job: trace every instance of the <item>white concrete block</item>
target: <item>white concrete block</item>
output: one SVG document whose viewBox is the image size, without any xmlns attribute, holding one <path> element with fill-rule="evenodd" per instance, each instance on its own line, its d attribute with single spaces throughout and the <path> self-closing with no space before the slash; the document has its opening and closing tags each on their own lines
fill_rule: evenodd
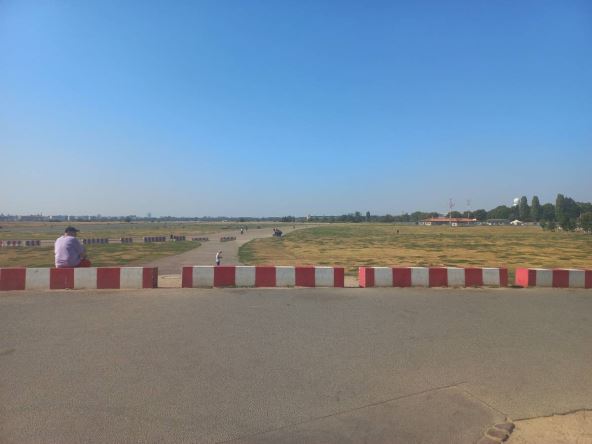
<svg viewBox="0 0 592 444">
<path fill-rule="evenodd" d="M 462 268 L 449 267 L 451 268 L 447 268 L 447 278 L 449 287 L 465 287 L 466 285 L 465 274 L 465 270 Z"/>
<path fill-rule="evenodd" d="M 124 267 L 120 269 L 120 288 L 125 289 L 139 289 L 143 288 L 143 267 Z"/>
<path fill-rule="evenodd" d="M 425 267 L 411 267 L 411 287 L 429 287 L 429 268 Z"/>
<path fill-rule="evenodd" d="M 26 274 L 25 289 L 50 289 L 50 268 L 26 268 Z"/>
<path fill-rule="evenodd" d="M 295 267 L 291 266 L 276 266 L 276 287 L 291 287 L 295 286 Z"/>
<path fill-rule="evenodd" d="M 374 287 L 393 287 L 393 269 L 390 267 L 374 267 Z"/>
<path fill-rule="evenodd" d="M 585 288 L 585 272 L 584 270 L 574 269 L 570 269 L 569 272 L 569 287 L 572 288 Z"/>
<path fill-rule="evenodd" d="M 74 268 L 74 289 L 97 289 L 97 270 L 94 266 L 90 268 Z"/>
<path fill-rule="evenodd" d="M 254 266 L 235 266 L 235 287 L 255 287 L 255 280 L 256 272 Z"/>
<path fill-rule="evenodd" d="M 483 268 L 483 286 L 501 286 L 501 279 L 500 272 L 499 268 Z"/>
<path fill-rule="evenodd" d="M 192 278 L 193 282 L 193 288 L 204 287 L 213 287 L 214 283 L 214 266 L 194 266 Z"/>
<path fill-rule="evenodd" d="M 553 270 L 549 269 L 535 269 L 536 271 L 536 286 L 539 287 L 552 287 L 553 279 Z"/>
<path fill-rule="evenodd" d="M 334 271 L 333 267 L 315 267 L 315 287 L 334 287 Z"/>
</svg>

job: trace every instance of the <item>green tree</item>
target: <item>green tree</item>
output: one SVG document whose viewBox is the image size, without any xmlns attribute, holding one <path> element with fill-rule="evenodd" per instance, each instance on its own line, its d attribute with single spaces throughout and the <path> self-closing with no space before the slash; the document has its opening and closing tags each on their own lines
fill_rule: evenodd
<svg viewBox="0 0 592 444">
<path fill-rule="evenodd" d="M 579 208 L 581 214 L 587 213 L 588 212 L 592 212 L 592 203 L 588 202 L 577 202 L 577 204 Z"/>
<path fill-rule="evenodd" d="M 588 212 L 584 212 L 580 217 L 580 225 L 585 232 L 588 233 L 592 233 L 592 211 Z"/>
<path fill-rule="evenodd" d="M 565 200 L 565 212 L 568 217 L 573 221 L 580 217 L 581 211 L 579 206 L 572 198 L 566 197 Z"/>
<path fill-rule="evenodd" d="M 538 196 L 533 196 L 531 201 L 530 216 L 531 220 L 535 222 L 538 222 L 541 218 L 541 208 Z"/>
<path fill-rule="evenodd" d="M 541 206 L 541 215 L 540 219 L 543 220 L 550 221 L 554 221 L 555 219 L 555 207 L 552 203 L 547 203 Z"/>
<path fill-rule="evenodd" d="M 512 209 L 504 205 L 501 205 L 489 211 L 488 210 L 487 217 L 489 219 L 508 219 L 511 217 L 512 213 Z"/>
<path fill-rule="evenodd" d="M 561 194 L 557 194 L 556 205 L 555 211 L 556 219 L 561 227 L 561 228 L 567 231 L 571 231 L 575 229 L 577 219 L 580 215 L 580 208 L 574 200 Z"/>
<path fill-rule="evenodd" d="M 529 208 L 527 198 L 526 196 L 522 196 L 519 203 L 518 208 L 518 216 L 521 221 L 525 221 L 528 220 L 529 216 Z"/>
<path fill-rule="evenodd" d="M 565 215 L 565 198 L 562 194 L 558 194 L 556 198 L 555 209 L 555 220 L 561 222 Z"/>
<path fill-rule="evenodd" d="M 479 221 L 485 221 L 487 218 L 487 212 L 483 209 L 479 209 L 472 212 L 472 217 L 478 220 Z"/>
</svg>

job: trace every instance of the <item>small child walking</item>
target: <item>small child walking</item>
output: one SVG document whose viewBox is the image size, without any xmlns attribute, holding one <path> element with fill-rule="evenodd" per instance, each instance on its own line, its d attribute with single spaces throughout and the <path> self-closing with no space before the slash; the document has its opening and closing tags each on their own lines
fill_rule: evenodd
<svg viewBox="0 0 592 444">
<path fill-rule="evenodd" d="M 215 258 L 217 267 L 218 265 L 219 267 L 221 262 L 222 256 L 222 251 L 218 251 L 216 254 L 216 258 Z"/>
</svg>

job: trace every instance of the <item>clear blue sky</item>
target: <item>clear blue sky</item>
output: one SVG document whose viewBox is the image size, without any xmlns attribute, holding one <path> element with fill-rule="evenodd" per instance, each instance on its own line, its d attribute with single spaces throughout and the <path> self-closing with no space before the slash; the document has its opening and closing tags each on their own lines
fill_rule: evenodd
<svg viewBox="0 0 592 444">
<path fill-rule="evenodd" d="M 213 0 L 209 1 L 57 1 L 0 0 L 0 212 L 16 214 L 61 214 L 229 216 L 340 214 L 354 211 L 398 214 L 415 210 L 446 211 L 449 198 L 463 211 L 469 198 L 473 209 L 509 205 L 514 197 L 538 195 L 542 202 L 553 202 L 558 192 L 580 201 L 592 201 L 592 2 L 588 0 L 428 1 Z"/>
</svg>

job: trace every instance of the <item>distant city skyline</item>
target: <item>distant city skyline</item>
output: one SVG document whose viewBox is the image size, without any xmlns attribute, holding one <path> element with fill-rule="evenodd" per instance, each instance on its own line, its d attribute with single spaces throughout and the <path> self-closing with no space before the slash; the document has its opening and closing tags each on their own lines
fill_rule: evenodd
<svg viewBox="0 0 592 444">
<path fill-rule="evenodd" d="M 479 209 L 511 204 L 516 197 L 537 195 L 542 203 L 553 203 L 558 192 L 584 203 L 592 198 L 592 2 L 572 0 L 561 2 L 519 1 L 385 1 L 251 2 L 203 0 L 198 2 L 40 2 L 4 0 L 0 4 L 0 214 L 73 214 L 260 217 L 346 214 L 356 211 L 395 215 L 417 211 L 447 212 L 450 197 L 456 202 L 455 210 Z"/>
<path fill-rule="evenodd" d="M 38 217 L 47 220 L 80 220 L 88 219 L 88 220 L 111 219 L 121 219 L 130 218 L 133 220 L 137 219 L 166 218 L 179 218 L 212 219 L 229 218 L 233 219 L 242 218 L 279 218 L 288 216 L 302 218 L 313 216 L 319 217 L 326 216 L 340 216 L 349 214 L 360 213 L 365 215 L 367 212 L 374 216 L 384 216 L 386 215 L 397 216 L 419 212 L 428 213 L 438 213 L 442 215 L 446 215 L 451 211 L 463 214 L 469 212 L 476 212 L 480 210 L 489 211 L 501 206 L 504 206 L 509 208 L 518 207 L 519 198 L 514 198 L 510 204 L 504 203 L 489 207 L 473 207 L 471 204 L 464 207 L 458 207 L 453 203 L 453 207 L 449 205 L 446 211 L 441 211 L 433 209 L 416 209 L 411 211 L 378 213 L 367 210 L 363 211 L 359 209 L 348 211 L 341 213 L 336 213 L 278 214 L 261 215 L 257 216 L 223 214 L 215 215 L 178 215 L 164 214 L 160 215 L 149 212 L 144 215 L 138 215 L 129 213 L 113 214 L 103 215 L 99 213 L 95 214 L 61 213 L 45 214 L 42 212 L 35 212 L 19 214 L 15 213 L 12 214 L 0 212 L 0 220 L 5 217 L 21 217 L 25 218 Z M 555 205 L 555 199 L 549 201 L 539 200 L 539 205 L 550 204 Z M 526 196 L 528 205 L 532 203 L 532 196 Z M 575 201 L 591 205 L 589 201 L 578 201 L 576 198 Z M 564 196 L 572 199 L 572 196 Z M 467 205 L 471 201 L 466 201 Z"/>
</svg>

